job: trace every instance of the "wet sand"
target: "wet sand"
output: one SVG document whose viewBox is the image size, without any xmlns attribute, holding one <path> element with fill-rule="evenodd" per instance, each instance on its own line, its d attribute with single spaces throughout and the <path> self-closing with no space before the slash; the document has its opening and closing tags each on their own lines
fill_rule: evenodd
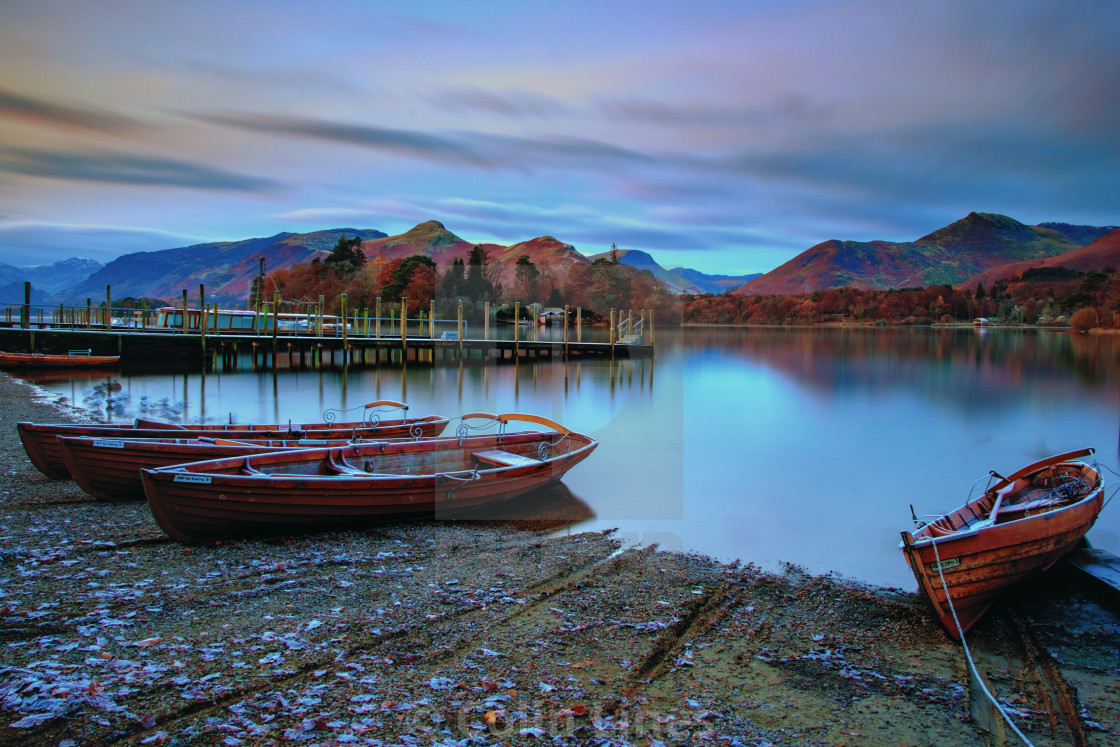
<svg viewBox="0 0 1120 747">
<path fill-rule="evenodd" d="M 653 549 L 621 550 L 612 533 L 553 536 L 564 520 L 562 494 L 546 519 L 409 523 L 327 534 L 233 541 L 187 548 L 164 537 L 143 503 L 98 504 L 69 480 L 50 481 L 30 466 L 15 430 L 17 420 L 54 422 L 79 416 L 33 397 L 33 390 L 0 372 L 0 744 L 409 745 L 497 744 L 990 745 L 1001 741 L 983 728 L 1003 729 L 984 698 L 971 692 L 963 650 L 942 631 L 915 592 L 862 586 L 830 575 L 812 576 L 791 565 L 781 574 Z M 1034 745 L 1120 744 L 1120 618 L 1058 568 L 995 606 L 968 637 L 979 671 Z M 536 507 L 512 502 L 510 516 L 529 516 Z"/>
</svg>

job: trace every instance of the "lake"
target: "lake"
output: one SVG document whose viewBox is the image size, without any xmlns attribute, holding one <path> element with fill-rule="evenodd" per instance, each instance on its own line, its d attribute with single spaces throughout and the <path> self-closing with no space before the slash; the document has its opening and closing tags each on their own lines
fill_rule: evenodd
<svg viewBox="0 0 1120 747">
<path fill-rule="evenodd" d="M 775 568 L 785 562 L 878 584 L 917 589 L 898 546 L 900 530 L 912 529 L 911 504 L 918 515 L 942 513 L 965 502 L 973 483 L 993 469 L 1004 474 L 1045 456 L 1086 446 L 1095 447 L 1100 464 L 1117 470 L 1120 420 L 1120 335 L 1074 335 L 1059 330 L 944 328 L 756 328 L 692 327 L 657 330 L 655 360 L 467 364 L 463 366 L 391 365 L 255 372 L 245 356 L 236 371 L 183 375 L 70 374 L 30 377 L 50 392 L 120 422 L 141 415 L 184 422 L 317 421 L 328 408 L 358 408 L 340 419 L 356 419 L 363 404 L 376 398 L 406 401 L 412 415 L 513 411 L 541 414 L 600 439 L 599 450 L 564 479 L 564 496 L 580 518 L 563 532 L 617 528 L 624 540 Z M 1120 554 L 1120 506 L 1107 506 L 1089 537 L 1092 544 Z M 1110 486 L 1118 478 L 1105 469 Z"/>
</svg>

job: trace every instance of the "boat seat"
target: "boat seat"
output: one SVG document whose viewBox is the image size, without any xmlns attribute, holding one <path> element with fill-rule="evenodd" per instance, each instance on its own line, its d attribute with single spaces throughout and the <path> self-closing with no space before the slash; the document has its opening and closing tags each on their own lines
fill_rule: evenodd
<svg viewBox="0 0 1120 747">
<path fill-rule="evenodd" d="M 365 475 L 369 473 L 356 468 L 346 462 L 344 457 L 341 462 L 335 460 L 333 456 L 329 458 L 328 465 L 331 470 L 342 475 Z"/>
<path fill-rule="evenodd" d="M 539 460 L 533 458 L 515 454 L 501 450 L 488 450 L 486 451 L 473 452 L 473 456 L 476 461 L 496 467 L 517 467 L 540 464 Z"/>
</svg>

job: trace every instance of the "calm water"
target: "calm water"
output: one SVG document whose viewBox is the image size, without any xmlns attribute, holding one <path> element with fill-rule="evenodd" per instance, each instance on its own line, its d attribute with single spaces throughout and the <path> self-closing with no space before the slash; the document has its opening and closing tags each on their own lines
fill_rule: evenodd
<svg viewBox="0 0 1120 747">
<path fill-rule="evenodd" d="M 1100 462 L 1116 470 L 1120 421 L 1119 338 L 1033 330 L 912 329 L 802 330 L 701 327 L 658 331 L 656 361 L 468 365 L 436 368 L 417 365 L 253 373 L 247 359 L 239 372 L 202 375 L 88 376 L 37 380 L 50 391 L 124 422 L 140 414 L 189 422 L 319 420 L 325 409 L 356 407 L 374 399 L 398 399 L 411 404 L 411 414 L 516 411 L 544 414 L 601 440 L 599 451 L 565 478 L 566 500 L 585 518 L 566 531 L 617 527 L 625 539 L 773 567 L 783 561 L 881 584 L 917 588 L 897 547 L 900 530 L 912 528 L 910 505 L 920 514 L 940 513 L 964 502 L 974 481 L 993 469 L 1006 473 L 1040 457 L 1092 445 Z M 1120 554 L 1120 505 L 1108 505 L 1089 537 L 1093 544 Z M 106 384 L 120 389 L 105 397 Z"/>
</svg>

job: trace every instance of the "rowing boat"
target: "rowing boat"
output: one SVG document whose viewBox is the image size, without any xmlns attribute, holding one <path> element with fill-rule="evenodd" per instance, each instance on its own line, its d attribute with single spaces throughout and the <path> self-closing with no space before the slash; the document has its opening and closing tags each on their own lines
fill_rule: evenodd
<svg viewBox="0 0 1120 747">
<path fill-rule="evenodd" d="M 16 423 L 20 438 L 33 465 L 49 478 L 64 479 L 70 476 L 58 445 L 58 436 L 83 436 L 112 439 L 157 438 L 169 439 L 193 437 L 275 439 L 372 439 L 429 437 L 440 434 L 448 422 L 448 418 L 435 416 L 382 420 L 376 408 L 399 408 L 407 410 L 407 406 L 398 402 L 380 400 L 363 405 L 365 412 L 361 421 L 338 422 L 332 417 L 334 410 L 325 413 L 323 422 L 298 424 L 289 422 L 285 424 L 193 424 L 185 426 L 141 420 L 131 425 L 95 425 Z"/>
<path fill-rule="evenodd" d="M 504 501 L 562 478 L 597 447 L 597 441 L 536 415 L 471 413 L 462 419 L 484 418 L 500 428 L 497 434 L 475 435 L 476 428 L 461 424 L 457 437 L 390 442 L 265 453 L 141 471 L 144 488 L 155 520 L 172 539 L 187 543 L 240 535 L 310 531 L 403 519 L 452 517 L 463 511 Z M 518 421 L 544 425 L 548 431 L 507 432 L 507 424 Z"/>
<path fill-rule="evenodd" d="M 270 439 L 240 438 L 235 440 L 209 437 L 173 438 L 110 438 L 102 436 L 61 436 L 57 437 L 61 457 L 69 474 L 88 495 L 103 501 L 145 500 L 140 470 L 178 465 L 183 463 L 273 451 L 340 446 L 358 442 L 347 439 Z"/>
<path fill-rule="evenodd" d="M 1053 456 L 1029 465 L 1004 478 L 993 471 L 990 484 L 981 495 L 953 511 L 925 524 L 913 534 L 903 531 L 901 546 L 921 590 L 949 635 L 958 638 L 982 616 L 1002 590 L 1036 571 L 1048 569 L 1080 541 L 1095 522 L 1104 502 L 1104 484 L 1097 468 L 1079 460 L 1095 453 L 1089 448 Z"/>
<path fill-rule="evenodd" d="M 96 368 L 116 366 L 119 362 L 119 356 L 92 355 L 90 350 L 75 351 L 64 354 L 25 353 L 0 352 L 0 367 L 7 368 Z"/>
</svg>

